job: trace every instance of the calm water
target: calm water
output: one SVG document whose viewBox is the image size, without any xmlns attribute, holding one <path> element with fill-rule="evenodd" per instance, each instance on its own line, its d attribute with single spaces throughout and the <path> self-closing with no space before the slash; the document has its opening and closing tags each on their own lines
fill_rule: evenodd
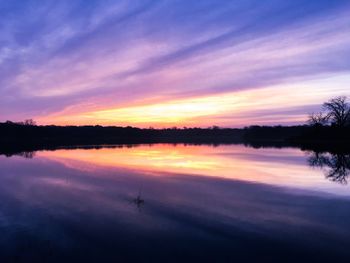
<svg viewBox="0 0 350 263">
<path fill-rule="evenodd" d="M 9 262 L 225 262 L 350 262 L 350 189 L 347 183 L 350 166 L 350 155 L 315 154 L 290 148 L 280 149 L 255 149 L 237 145 L 215 146 L 160 145 L 130 147 L 45 151 L 9 157 L 0 156 L 0 262 Z"/>
</svg>

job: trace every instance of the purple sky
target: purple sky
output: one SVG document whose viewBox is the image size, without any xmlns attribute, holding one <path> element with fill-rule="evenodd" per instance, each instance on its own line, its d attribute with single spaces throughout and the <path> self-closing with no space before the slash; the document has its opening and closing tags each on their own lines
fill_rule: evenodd
<svg viewBox="0 0 350 263">
<path fill-rule="evenodd" d="M 165 127 L 170 126 L 204 126 L 215 125 L 237 127 L 252 124 L 287 124 L 302 123 L 310 112 L 318 110 L 322 102 L 333 96 L 350 95 L 350 2 L 339 0 L 261 0 L 223 1 L 216 0 L 112 1 L 24 1 L 0 1 L 0 121 L 33 118 L 41 124 L 103 124 Z"/>
</svg>

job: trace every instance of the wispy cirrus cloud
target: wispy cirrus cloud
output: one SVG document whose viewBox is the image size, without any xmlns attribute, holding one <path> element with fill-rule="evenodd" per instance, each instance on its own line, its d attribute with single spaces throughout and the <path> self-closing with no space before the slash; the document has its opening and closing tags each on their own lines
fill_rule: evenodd
<svg viewBox="0 0 350 263">
<path fill-rule="evenodd" d="M 227 96 L 241 91 L 254 92 L 265 89 L 267 99 L 272 87 L 278 87 L 279 93 L 288 95 L 291 91 L 285 86 L 311 81 L 332 78 L 338 87 L 336 92 L 330 83 L 321 90 L 329 90 L 328 95 L 349 94 L 348 88 L 350 83 L 346 81 L 350 68 L 350 32 L 350 2 L 329 0 L 313 1 L 300 0 L 294 1 L 175 1 L 43 1 L 39 4 L 34 1 L 15 1 L 0 3 L 0 28 L 3 32 L 0 37 L 0 109 L 3 113 L 1 119 L 17 119 L 33 117 L 47 123 L 52 116 L 69 117 L 70 122 L 76 123 L 73 117 L 83 109 L 87 112 L 102 111 L 117 112 L 136 107 L 142 107 L 206 97 Z M 310 100 L 297 103 L 290 101 L 290 107 L 301 107 L 321 102 L 324 97 L 319 94 L 319 86 L 307 85 Z M 221 122 L 225 115 L 211 116 L 209 110 L 202 108 L 201 118 L 227 125 L 236 125 L 233 118 L 226 119 L 226 123 Z M 108 118 L 110 124 L 118 124 L 118 116 Z M 285 107 L 276 100 L 270 109 Z M 233 110 L 226 114 L 240 114 Z M 291 116 L 287 109 L 283 116 Z M 253 121 L 259 121 L 258 115 Z M 263 122 L 267 119 L 260 117 Z"/>
</svg>

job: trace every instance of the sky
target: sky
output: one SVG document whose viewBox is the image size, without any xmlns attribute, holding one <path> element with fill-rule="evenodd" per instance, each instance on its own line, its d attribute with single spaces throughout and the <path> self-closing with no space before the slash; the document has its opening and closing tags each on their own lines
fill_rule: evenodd
<svg viewBox="0 0 350 263">
<path fill-rule="evenodd" d="M 76 0 L 32 0 L 0 0 L 0 121 L 10 120 L 17 121 L 32 118 L 39 124 L 74 125 L 92 124 L 149 127 L 205 127 L 215 125 L 223 127 L 241 127 L 252 124 L 267 125 L 289 125 L 305 123 L 308 114 L 319 110 L 323 101 L 335 96 L 350 95 L 350 1 L 346 0 L 177 0 L 136 0 L 132 1 Z"/>
</svg>

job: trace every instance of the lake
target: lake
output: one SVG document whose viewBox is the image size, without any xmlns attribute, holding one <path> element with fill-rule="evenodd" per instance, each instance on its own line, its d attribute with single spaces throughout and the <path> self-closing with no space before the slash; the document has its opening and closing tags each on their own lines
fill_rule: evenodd
<svg viewBox="0 0 350 263">
<path fill-rule="evenodd" d="M 304 152 L 296 148 L 252 148 L 241 145 L 189 145 L 156 144 L 120 146 L 112 147 L 29 152 L 10 156 L 0 156 L 1 175 L 0 180 L 0 262 L 229 262 L 349 262 L 350 252 L 350 189 L 347 182 L 350 171 L 350 155 L 346 154 Z"/>
</svg>

